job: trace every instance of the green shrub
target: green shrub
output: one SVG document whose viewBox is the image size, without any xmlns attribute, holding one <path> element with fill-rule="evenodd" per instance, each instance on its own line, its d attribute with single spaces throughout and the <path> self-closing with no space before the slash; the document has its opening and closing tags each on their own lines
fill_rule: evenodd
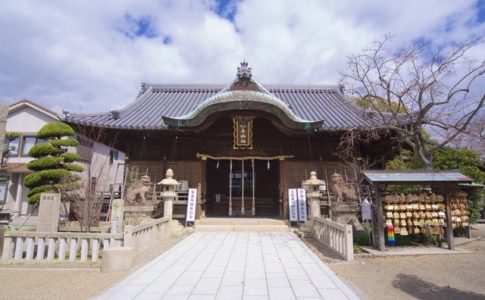
<svg viewBox="0 0 485 300">
<path fill-rule="evenodd" d="M 41 157 L 28 163 L 27 164 L 27 168 L 31 170 L 38 171 L 38 170 L 51 169 L 59 168 L 61 166 L 63 159 L 62 157 L 55 157 L 48 156 L 44 157 Z"/>
<path fill-rule="evenodd" d="M 54 137 L 71 136 L 75 134 L 74 130 L 68 125 L 62 122 L 50 122 L 45 125 L 41 128 L 37 134 L 37 138 L 49 139 Z"/>
<path fill-rule="evenodd" d="M 24 181 L 24 185 L 29 188 L 34 188 L 44 184 L 50 184 L 59 182 L 63 176 L 67 176 L 70 174 L 68 170 L 62 169 L 47 169 L 49 170 L 44 170 L 33 173 L 26 176 Z"/>
<path fill-rule="evenodd" d="M 51 191 L 55 191 L 57 189 L 53 186 L 49 185 L 43 185 L 29 190 L 28 195 L 27 195 L 29 198 L 34 195 L 37 194 L 38 194 Z"/>
<path fill-rule="evenodd" d="M 74 164 L 66 164 L 68 163 L 64 164 L 64 168 L 67 170 L 77 172 L 81 172 L 85 169 L 82 166 Z"/>
<path fill-rule="evenodd" d="M 49 140 L 49 143 L 54 146 L 57 147 L 63 146 L 66 147 L 70 147 L 68 146 L 74 147 L 79 145 L 79 143 L 76 139 L 70 138 L 68 139 L 53 139 Z"/>
<path fill-rule="evenodd" d="M 46 156 L 57 156 L 61 151 L 59 148 L 55 147 L 48 143 L 44 143 L 42 144 L 38 144 L 33 146 L 29 151 L 28 155 L 35 158 L 38 158 Z"/>
<path fill-rule="evenodd" d="M 75 153 L 70 152 L 66 152 L 64 153 L 63 153 L 59 156 L 61 157 L 65 160 L 63 161 L 68 163 L 81 160 L 81 156 Z"/>
<path fill-rule="evenodd" d="M 353 237 L 354 239 L 354 243 L 360 246 L 367 246 L 370 244 L 368 231 L 363 230 L 359 230 L 361 231 L 354 231 Z"/>
</svg>

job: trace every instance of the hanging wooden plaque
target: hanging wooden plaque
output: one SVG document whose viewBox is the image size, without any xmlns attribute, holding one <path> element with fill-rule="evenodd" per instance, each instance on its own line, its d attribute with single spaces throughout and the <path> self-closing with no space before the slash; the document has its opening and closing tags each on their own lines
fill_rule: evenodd
<svg viewBox="0 0 485 300">
<path fill-rule="evenodd" d="M 252 143 L 253 135 L 252 129 L 253 123 L 253 119 L 250 117 L 246 117 L 241 116 L 233 118 L 233 149 L 252 149 L 253 147 Z"/>
</svg>

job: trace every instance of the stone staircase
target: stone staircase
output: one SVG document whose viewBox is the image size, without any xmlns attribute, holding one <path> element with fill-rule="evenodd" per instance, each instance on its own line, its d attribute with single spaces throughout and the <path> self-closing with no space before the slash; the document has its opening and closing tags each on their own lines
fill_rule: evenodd
<svg viewBox="0 0 485 300">
<path fill-rule="evenodd" d="M 255 217 L 239 218 L 203 218 L 195 222 L 195 231 L 200 232 L 234 231 L 245 232 L 251 231 L 252 232 L 289 232 L 290 229 L 287 220 L 272 218 Z"/>
</svg>

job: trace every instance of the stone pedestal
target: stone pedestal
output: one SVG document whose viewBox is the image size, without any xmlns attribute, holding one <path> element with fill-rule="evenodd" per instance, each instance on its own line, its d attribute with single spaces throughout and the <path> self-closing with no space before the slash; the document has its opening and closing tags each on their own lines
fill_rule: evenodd
<svg viewBox="0 0 485 300">
<path fill-rule="evenodd" d="M 135 255 L 134 248 L 130 247 L 114 247 L 103 250 L 101 270 L 103 272 L 117 272 L 129 270 L 133 266 Z"/>
<path fill-rule="evenodd" d="M 310 212 L 310 219 L 321 217 L 320 204 L 320 199 L 319 197 L 317 198 L 309 198 Z"/>
<path fill-rule="evenodd" d="M 170 197 L 163 200 L 164 206 L 164 217 L 168 217 L 172 218 L 173 212 L 173 199 L 174 198 Z"/>
<path fill-rule="evenodd" d="M 345 203 L 339 202 L 341 203 L 336 203 L 332 204 L 330 208 L 333 221 L 344 224 L 348 224 L 352 225 L 357 230 L 364 230 L 358 219 L 359 213 L 360 211 L 358 203 Z"/>
<path fill-rule="evenodd" d="M 136 225 L 140 224 L 143 220 L 147 219 L 151 219 L 153 211 L 156 206 L 154 203 L 147 203 L 147 202 L 136 206 L 125 206 L 124 211 L 124 216 L 125 222 L 123 222 L 127 225 Z"/>
</svg>

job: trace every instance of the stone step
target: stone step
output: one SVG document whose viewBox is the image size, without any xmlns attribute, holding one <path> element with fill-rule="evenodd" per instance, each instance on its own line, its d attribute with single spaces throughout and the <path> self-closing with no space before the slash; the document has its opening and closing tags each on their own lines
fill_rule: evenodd
<svg viewBox="0 0 485 300">
<path fill-rule="evenodd" d="M 195 224 L 198 225 L 281 225 L 288 226 L 288 221 L 283 219 L 257 217 L 237 218 L 223 217 L 216 218 L 201 218 L 200 220 L 196 220 Z"/>
<path fill-rule="evenodd" d="M 223 232 L 227 231 L 250 232 L 289 232 L 290 228 L 286 225 L 257 225 L 241 224 L 235 225 L 227 224 L 211 225 L 199 224 L 195 224 L 195 231 L 200 232 Z"/>
</svg>

